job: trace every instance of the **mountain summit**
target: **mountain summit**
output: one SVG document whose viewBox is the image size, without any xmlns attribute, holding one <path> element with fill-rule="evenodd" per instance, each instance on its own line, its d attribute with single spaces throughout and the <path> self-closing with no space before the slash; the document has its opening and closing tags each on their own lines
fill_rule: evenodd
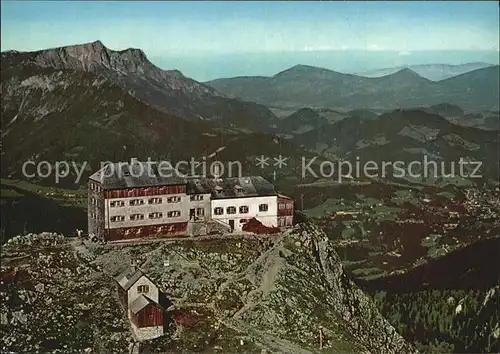
<svg viewBox="0 0 500 354">
<path fill-rule="evenodd" d="M 66 57 L 70 57 L 78 60 L 83 66 L 88 68 L 93 65 L 98 64 L 117 70 L 122 70 L 128 72 L 135 72 L 144 68 L 144 66 L 153 66 L 152 62 L 149 62 L 145 54 L 142 50 L 135 48 L 130 48 L 120 51 L 109 50 L 101 41 L 95 41 L 95 42 L 59 48 L 59 53 L 64 53 Z M 61 59 L 65 59 L 63 55 Z"/>
<path fill-rule="evenodd" d="M 407 68 L 415 72 L 421 76 L 433 81 L 439 81 L 468 72 L 492 66 L 492 64 L 481 62 L 475 62 L 458 65 L 442 64 L 425 64 L 419 65 L 401 66 L 390 68 L 386 68 L 357 73 L 358 75 L 368 77 L 379 77 L 392 74 L 402 69 Z"/>
<path fill-rule="evenodd" d="M 391 75 L 396 75 L 401 78 L 421 78 L 423 77 L 414 71 L 408 68 L 404 68 L 398 71 Z"/>
</svg>

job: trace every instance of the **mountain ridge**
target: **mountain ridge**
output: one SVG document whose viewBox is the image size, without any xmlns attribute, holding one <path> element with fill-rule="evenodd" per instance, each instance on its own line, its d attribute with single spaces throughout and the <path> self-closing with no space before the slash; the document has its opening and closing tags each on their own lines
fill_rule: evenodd
<svg viewBox="0 0 500 354">
<path fill-rule="evenodd" d="M 362 161 L 375 161 L 379 163 L 386 161 L 421 161 L 424 155 L 433 160 L 457 163 L 462 157 L 473 161 L 482 161 L 481 172 L 485 178 L 498 178 L 498 147 L 499 143 L 498 132 L 482 130 L 474 127 L 466 127 L 454 124 L 439 115 L 415 109 L 409 110 L 398 110 L 380 115 L 377 119 L 368 120 L 355 117 L 346 118 L 336 123 L 322 126 L 295 136 L 295 140 L 298 145 L 315 151 L 319 153 L 332 153 L 339 157 L 353 161 L 358 158 Z"/>
<path fill-rule="evenodd" d="M 416 72 L 420 75 L 432 81 L 438 81 L 467 72 L 495 65 L 490 63 L 482 62 L 469 62 L 471 63 L 458 64 L 458 65 L 440 63 L 432 64 L 407 65 L 377 69 L 368 71 L 356 72 L 357 75 L 368 77 L 379 77 L 393 73 L 404 68 L 408 68 Z"/>
<path fill-rule="evenodd" d="M 171 114 L 193 121 L 206 120 L 216 122 L 220 125 L 230 126 L 235 124 L 258 130 L 267 130 L 276 118 L 273 113 L 266 108 L 257 104 L 232 99 L 205 84 L 196 81 L 183 75 L 179 70 L 164 70 L 151 63 L 141 49 L 129 48 L 118 51 L 108 49 L 100 40 L 87 43 L 29 52 L 2 52 L 2 77 L 8 78 L 27 70 L 31 70 L 36 67 L 58 71 L 82 71 L 95 73 L 115 83 L 143 102 L 165 113 Z"/>
<path fill-rule="evenodd" d="M 405 68 L 388 75 L 374 78 L 340 73 L 327 69 L 298 65 L 266 78 L 247 77 L 235 79 L 218 79 L 206 82 L 206 84 L 229 96 L 259 103 L 271 107 L 293 109 L 298 109 L 303 107 L 351 110 L 356 109 L 374 109 L 381 110 L 422 106 L 430 106 L 444 102 L 457 105 L 468 110 L 497 110 L 499 98 L 498 79 L 498 66 L 490 66 L 436 82 L 423 77 L 411 69 Z"/>
<path fill-rule="evenodd" d="M 87 162 L 95 168 L 95 164 L 107 160 L 126 160 L 131 157 L 148 158 L 188 159 L 221 146 L 223 132 L 228 130 L 266 132 L 276 117 L 268 108 L 255 103 L 231 99 L 200 83 L 185 77 L 178 70 L 164 71 L 150 63 L 142 50 L 132 48 L 119 51 L 108 50 L 100 41 L 33 52 L 6 51 L 1 53 L 1 103 L 2 141 L 4 148 L 2 155 L 2 176 L 20 175 L 20 167 L 25 160 L 36 160 L 56 161 L 63 157 Z"/>
<path fill-rule="evenodd" d="M 24 57 L 20 64 L 25 65 L 33 64 L 43 67 L 58 69 L 68 69 L 90 71 L 98 71 L 100 65 L 107 68 L 128 73 L 134 73 L 163 75 L 165 78 L 172 77 L 181 77 L 187 79 L 191 83 L 198 83 L 197 88 L 205 88 L 204 92 L 208 92 L 221 95 L 211 88 L 186 77 L 178 70 L 165 70 L 158 67 L 149 61 L 144 51 L 138 48 L 128 48 L 121 50 L 114 50 L 107 48 L 99 39 L 97 41 L 67 46 L 57 47 L 34 51 L 22 52 L 17 51 L 13 52 L 2 52 L 2 60 L 4 60 L 4 56 L 9 54 L 20 55 Z"/>
</svg>

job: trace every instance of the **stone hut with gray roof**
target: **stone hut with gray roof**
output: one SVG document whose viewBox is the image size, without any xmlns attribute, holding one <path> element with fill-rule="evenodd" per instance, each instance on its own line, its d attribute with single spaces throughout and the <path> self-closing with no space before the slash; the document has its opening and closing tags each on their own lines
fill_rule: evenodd
<svg viewBox="0 0 500 354">
<path fill-rule="evenodd" d="M 165 310 L 160 304 L 161 292 L 154 282 L 142 272 L 139 268 L 132 266 L 114 278 L 116 279 L 120 302 L 130 321 L 134 333 L 138 340 L 145 340 L 155 338 L 164 334 L 164 323 L 166 314 Z"/>
</svg>

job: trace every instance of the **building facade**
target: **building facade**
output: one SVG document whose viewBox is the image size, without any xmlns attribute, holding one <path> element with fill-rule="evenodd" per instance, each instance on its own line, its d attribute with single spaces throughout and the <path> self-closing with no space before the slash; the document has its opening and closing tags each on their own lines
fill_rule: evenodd
<svg viewBox="0 0 500 354">
<path fill-rule="evenodd" d="M 241 231 L 244 224 L 254 217 L 264 225 L 270 227 L 278 227 L 277 208 L 277 196 L 260 196 L 256 197 L 243 197 L 224 199 L 226 198 L 214 199 L 211 202 L 213 214 L 212 218 L 227 225 L 232 230 L 237 231 Z"/>
<path fill-rule="evenodd" d="M 232 231 L 240 232 L 243 225 L 254 217 L 267 227 L 291 227 L 293 222 L 293 199 L 277 193 L 273 185 L 260 176 L 221 179 L 180 177 L 179 173 L 169 165 L 163 166 L 159 163 L 150 162 L 146 163 L 134 160 L 130 163 L 109 164 L 90 177 L 88 187 L 88 228 L 90 237 L 106 241 L 113 241 L 160 236 L 181 236 L 189 234 L 193 224 L 203 224 L 211 221 L 220 223 Z M 279 209 L 282 204 L 284 209 Z"/>
<path fill-rule="evenodd" d="M 184 185 L 170 185 L 159 187 L 147 187 L 133 188 L 125 190 L 113 190 L 105 192 L 104 207 L 104 227 L 107 232 L 107 239 L 112 240 L 127 238 L 137 238 L 144 235 L 165 234 L 174 236 L 185 233 L 188 220 L 188 214 L 186 210 L 189 204 L 189 199 L 186 193 Z"/>
<path fill-rule="evenodd" d="M 277 204 L 278 208 L 277 213 L 278 227 L 289 227 L 293 226 L 294 207 L 293 200 L 289 197 L 280 194 L 277 197 Z"/>
</svg>

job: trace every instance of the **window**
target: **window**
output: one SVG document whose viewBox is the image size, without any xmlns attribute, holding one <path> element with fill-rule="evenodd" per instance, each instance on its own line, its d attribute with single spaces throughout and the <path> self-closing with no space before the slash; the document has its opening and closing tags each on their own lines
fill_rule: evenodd
<svg viewBox="0 0 500 354">
<path fill-rule="evenodd" d="M 230 206 L 226 208 L 227 215 L 228 214 L 235 214 L 236 212 L 236 207 L 232 206 Z"/>
<path fill-rule="evenodd" d="M 162 202 L 162 198 L 156 197 L 154 198 L 150 198 L 148 202 L 150 204 L 161 204 Z"/>
<path fill-rule="evenodd" d="M 286 205 L 286 209 L 292 209 L 292 203 L 287 203 Z"/>
<path fill-rule="evenodd" d="M 174 231 L 175 227 L 175 225 L 163 225 L 165 226 L 161 226 L 157 229 L 159 229 L 159 232 L 170 232 Z"/>
<path fill-rule="evenodd" d="M 249 221 L 249 219 L 240 219 L 239 223 L 240 222 L 241 223 L 245 223 Z"/>
<path fill-rule="evenodd" d="M 149 214 L 149 219 L 158 219 L 163 217 L 163 213 L 159 212 L 154 212 Z"/>
<path fill-rule="evenodd" d="M 221 207 L 217 207 L 215 208 L 214 209 L 214 214 L 217 215 L 223 215 L 223 208 Z"/>
<path fill-rule="evenodd" d="M 149 286 L 147 285 L 139 285 L 137 288 L 137 292 L 140 293 L 149 293 Z"/>
<path fill-rule="evenodd" d="M 285 208 L 285 204 L 283 203 L 279 203 L 279 210 L 284 210 Z"/>
<path fill-rule="evenodd" d="M 286 226 L 292 226 L 292 221 L 289 217 L 287 220 L 286 218 Z"/>
<path fill-rule="evenodd" d="M 249 210 L 248 206 L 240 206 L 239 209 L 239 213 L 241 214 L 245 214 L 249 212 Z"/>
<path fill-rule="evenodd" d="M 124 201 L 120 200 L 118 201 L 111 201 L 110 203 L 110 207 L 124 207 Z"/>
<path fill-rule="evenodd" d="M 268 204 L 260 204 L 259 206 L 259 210 L 260 212 L 264 212 L 268 211 Z"/>
<path fill-rule="evenodd" d="M 139 220 L 144 220 L 144 214 L 131 214 L 130 216 L 130 220 L 136 221 Z"/>
<path fill-rule="evenodd" d="M 129 203 L 130 205 L 131 206 L 135 206 L 142 205 L 144 204 L 144 200 L 142 199 L 132 199 L 132 201 L 131 199 Z"/>
<path fill-rule="evenodd" d="M 202 201 L 203 199 L 203 195 L 191 195 L 190 198 L 191 201 Z"/>
<path fill-rule="evenodd" d="M 167 213 L 167 217 L 177 217 L 181 216 L 181 211 L 170 211 Z"/>
<path fill-rule="evenodd" d="M 181 197 L 177 196 L 172 196 L 174 197 L 168 197 L 167 200 L 168 203 L 176 203 L 181 201 Z"/>
<path fill-rule="evenodd" d="M 202 208 L 197 208 L 196 211 L 196 215 L 199 216 L 204 216 L 204 209 Z"/>
<path fill-rule="evenodd" d="M 121 222 L 125 220 L 125 217 L 123 215 L 119 215 L 117 216 L 113 216 L 109 219 L 111 219 L 111 222 Z"/>
</svg>

